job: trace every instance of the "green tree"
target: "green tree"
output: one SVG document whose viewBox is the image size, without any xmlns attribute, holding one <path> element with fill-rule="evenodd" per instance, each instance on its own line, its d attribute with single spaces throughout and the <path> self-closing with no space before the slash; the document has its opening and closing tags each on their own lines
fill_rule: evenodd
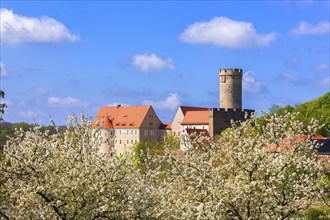
<svg viewBox="0 0 330 220">
<path fill-rule="evenodd" d="M 300 113 L 297 117 L 298 121 L 299 119 L 304 125 L 306 129 L 308 124 L 312 119 L 317 119 L 321 125 L 325 125 L 322 127 L 320 127 L 316 133 L 325 136 L 330 136 L 330 91 L 322 96 L 314 100 L 297 105 L 294 107 L 290 105 L 283 107 L 276 105 L 272 105 L 269 110 L 269 114 L 266 114 L 256 120 L 259 125 L 265 125 L 266 123 L 265 118 L 270 117 L 275 114 L 278 115 L 284 115 L 288 113 L 295 113 L 299 112 Z"/>
<path fill-rule="evenodd" d="M 6 103 L 2 103 L 1 101 L 0 106 L 0 122 L 3 121 L 2 115 L 5 113 L 5 108 L 7 107 Z M 4 98 L 5 94 L 4 91 L 0 90 L 0 100 Z"/>
<path fill-rule="evenodd" d="M 275 104 L 273 104 L 269 109 L 269 113 L 272 114 L 277 113 L 282 107 L 282 106 Z"/>
<path fill-rule="evenodd" d="M 161 143 L 162 148 L 170 150 L 179 150 L 180 148 L 180 138 L 177 136 L 170 134 L 166 134 L 164 137 L 163 141 Z"/>
<path fill-rule="evenodd" d="M 160 143 L 160 142 L 155 139 L 147 139 L 136 143 L 133 147 L 132 149 L 134 161 L 134 164 L 139 168 L 143 170 L 145 170 L 147 163 L 150 159 L 151 156 L 149 152 L 151 151 L 155 151 L 164 150 L 164 148 Z M 150 153 L 154 153 L 156 152 L 152 152 Z"/>
</svg>

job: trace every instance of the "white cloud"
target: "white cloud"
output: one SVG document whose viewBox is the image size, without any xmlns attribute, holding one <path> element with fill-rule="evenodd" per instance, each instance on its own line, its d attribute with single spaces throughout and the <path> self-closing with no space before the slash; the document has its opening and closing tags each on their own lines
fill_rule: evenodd
<svg viewBox="0 0 330 220">
<path fill-rule="evenodd" d="M 315 35 L 329 33 L 330 26 L 330 22 L 326 21 L 322 21 L 315 25 L 310 24 L 304 21 L 300 22 L 299 26 L 293 29 L 292 29 L 291 33 L 295 35 Z"/>
<path fill-rule="evenodd" d="M 302 80 L 292 74 L 285 72 L 283 72 L 279 74 L 280 79 L 286 82 L 293 83 L 295 83 L 300 81 Z"/>
<path fill-rule="evenodd" d="M 300 64 L 300 60 L 298 58 L 294 57 L 292 58 L 290 58 L 286 60 L 285 61 L 286 66 L 293 68 L 299 66 Z"/>
<path fill-rule="evenodd" d="M 310 78 L 299 77 L 292 74 L 285 72 L 283 72 L 279 74 L 280 79 L 288 83 L 290 83 L 296 85 L 315 85 L 325 87 L 329 87 L 330 81 L 330 77 L 328 76 L 324 77 Z"/>
<path fill-rule="evenodd" d="M 314 83 L 317 85 L 327 87 L 329 88 L 330 84 L 330 76 L 326 76 L 326 77 L 315 80 Z"/>
<path fill-rule="evenodd" d="M 119 106 L 117 105 L 125 106 L 129 106 L 129 104 L 127 104 L 119 102 L 114 102 L 106 105 L 109 106 Z"/>
<path fill-rule="evenodd" d="M 315 70 L 320 71 L 324 71 L 329 69 L 329 68 L 328 64 L 324 63 L 321 63 L 315 66 Z"/>
<path fill-rule="evenodd" d="M 278 34 L 273 32 L 273 33 L 264 34 L 264 35 L 257 33 L 253 26 L 253 24 L 249 22 L 235 21 L 225 17 L 215 17 L 209 21 L 205 22 L 197 22 L 193 24 L 186 28 L 184 32 L 180 34 L 179 38 L 183 41 L 189 43 L 209 44 L 213 44 L 217 46 L 229 48 L 242 48 L 263 47 L 267 46 L 273 41 L 277 38 Z"/>
<path fill-rule="evenodd" d="M 143 101 L 142 105 L 151 105 L 157 109 L 168 110 L 176 110 L 181 103 L 180 98 L 180 96 L 176 93 L 172 93 L 164 100 L 157 101 L 147 100 Z"/>
<path fill-rule="evenodd" d="M 12 10 L 9 10 L 5 8 L 0 8 L 0 15 L 1 21 L 0 26 L 1 42 L 13 44 L 14 43 L 26 43 L 31 42 L 44 43 L 53 42 L 68 41 L 73 42 L 79 40 L 78 36 L 70 32 L 65 25 L 54 19 L 45 16 L 40 18 L 28 17 L 23 16 L 14 14 Z"/>
<path fill-rule="evenodd" d="M 6 68 L 4 63 L 0 62 L 0 76 L 3 77 L 7 76 L 7 73 Z"/>
<path fill-rule="evenodd" d="M 57 97 L 49 97 L 48 99 L 48 103 L 51 105 L 61 107 L 87 107 L 91 105 L 91 103 L 90 102 L 85 100 L 80 100 L 69 96 L 65 98 Z"/>
<path fill-rule="evenodd" d="M 141 72 L 152 72 L 161 70 L 166 69 L 174 69 L 175 67 L 174 63 L 172 58 L 168 57 L 170 58 L 163 59 L 159 57 L 155 54 L 136 54 L 138 55 L 134 55 L 131 59 L 131 64 L 133 68 Z"/>
<path fill-rule="evenodd" d="M 260 91 L 264 86 L 264 83 L 260 81 L 256 80 L 256 75 L 255 73 L 251 71 L 248 71 L 243 74 L 243 90 L 247 92 L 256 93 Z"/>
<path fill-rule="evenodd" d="M 41 114 L 40 112 L 36 112 L 29 110 L 27 111 L 22 111 L 18 112 L 18 115 L 23 118 L 33 118 L 41 115 Z"/>
<path fill-rule="evenodd" d="M 36 86 L 38 87 L 34 87 L 33 90 L 35 92 L 40 93 L 44 93 L 42 94 L 47 93 L 53 90 L 51 87 L 50 87 Z"/>
</svg>

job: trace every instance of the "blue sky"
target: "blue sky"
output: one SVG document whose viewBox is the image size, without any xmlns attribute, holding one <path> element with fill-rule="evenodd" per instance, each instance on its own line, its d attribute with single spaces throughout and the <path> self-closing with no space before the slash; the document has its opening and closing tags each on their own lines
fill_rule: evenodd
<svg viewBox="0 0 330 220">
<path fill-rule="evenodd" d="M 171 121 L 179 105 L 219 107 L 219 79 L 218 72 L 220 68 L 242 68 L 244 72 L 243 85 L 243 108 L 267 111 L 272 104 L 293 105 L 313 99 L 329 91 L 329 1 L 304 0 L 306 1 L 163 1 L 159 2 L 147 1 L 1 1 L 1 55 L 0 59 L 1 71 L 1 89 L 6 92 L 5 101 L 8 105 L 4 119 L 11 122 L 37 122 L 48 126 L 50 117 L 60 124 L 64 124 L 68 115 L 83 113 L 93 117 L 100 106 L 119 104 L 134 105 L 152 104 L 163 122 Z"/>
</svg>

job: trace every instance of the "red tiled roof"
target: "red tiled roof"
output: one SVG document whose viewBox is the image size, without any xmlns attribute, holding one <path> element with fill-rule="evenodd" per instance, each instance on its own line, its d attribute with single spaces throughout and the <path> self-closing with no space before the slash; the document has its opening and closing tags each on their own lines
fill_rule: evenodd
<svg viewBox="0 0 330 220">
<path fill-rule="evenodd" d="M 97 116 L 94 121 L 93 127 L 96 128 L 102 127 L 103 128 L 109 129 L 113 129 L 114 127 L 112 122 L 110 118 L 105 116 L 101 117 L 103 116 Z"/>
<path fill-rule="evenodd" d="M 313 135 L 312 138 L 312 139 L 317 140 L 324 140 L 328 139 L 328 138 L 321 135 L 315 134 L 317 135 Z"/>
<path fill-rule="evenodd" d="M 182 111 L 184 116 L 186 113 L 186 112 L 191 111 L 199 111 L 208 110 L 208 108 L 202 107 L 185 106 L 180 106 L 180 107 Z"/>
<path fill-rule="evenodd" d="M 172 154 L 177 155 L 181 154 L 181 150 L 151 150 L 149 151 L 151 155 L 163 155 Z"/>
<path fill-rule="evenodd" d="M 104 120 L 105 118 L 109 119 L 104 121 L 104 127 L 109 126 L 109 128 L 138 128 L 140 127 L 150 108 L 152 108 L 150 105 L 146 106 L 123 106 L 117 105 L 119 106 L 104 106 L 100 108 L 95 118 L 94 123 L 103 119 Z"/>
<path fill-rule="evenodd" d="M 159 129 L 163 129 L 170 130 L 171 128 L 171 123 L 162 123 L 159 128 Z"/>
<path fill-rule="evenodd" d="M 198 135 L 210 136 L 208 130 L 206 129 L 188 129 L 190 128 L 186 129 L 187 134 L 190 135 L 194 133 L 196 133 Z"/>
<path fill-rule="evenodd" d="M 209 123 L 209 112 L 207 108 L 206 110 L 198 111 L 187 111 L 186 114 L 183 119 L 181 123 L 183 125 L 208 125 Z"/>
<path fill-rule="evenodd" d="M 308 138 L 312 138 L 314 140 L 319 140 L 317 141 L 323 140 L 327 140 L 327 138 L 322 136 L 323 135 L 311 135 L 313 136 L 305 135 L 296 135 L 294 136 L 289 138 L 285 138 L 280 141 L 278 148 L 275 144 L 273 145 L 267 146 L 267 150 L 270 152 L 276 152 L 277 150 L 281 151 L 286 150 L 293 150 L 298 147 L 299 147 L 300 144 L 306 141 L 307 141 Z"/>
</svg>

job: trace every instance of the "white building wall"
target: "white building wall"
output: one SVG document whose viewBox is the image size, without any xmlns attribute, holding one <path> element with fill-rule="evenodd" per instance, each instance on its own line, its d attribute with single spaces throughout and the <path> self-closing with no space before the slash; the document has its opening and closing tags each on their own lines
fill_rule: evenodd
<svg viewBox="0 0 330 220">
<path fill-rule="evenodd" d="M 182 133 L 181 123 L 184 117 L 184 115 L 180 107 L 179 107 L 175 116 L 171 125 L 172 135 L 176 136 L 180 136 Z"/>
<path fill-rule="evenodd" d="M 187 128 L 190 129 L 207 129 L 205 130 L 209 131 L 209 126 L 207 125 L 182 125 L 181 128 L 181 134 L 186 134 L 186 130 Z"/>
<path fill-rule="evenodd" d="M 139 129 L 114 129 L 115 133 L 114 140 L 114 148 L 117 152 L 118 154 L 123 153 L 128 150 L 136 143 L 140 141 L 140 133 Z"/>
</svg>

